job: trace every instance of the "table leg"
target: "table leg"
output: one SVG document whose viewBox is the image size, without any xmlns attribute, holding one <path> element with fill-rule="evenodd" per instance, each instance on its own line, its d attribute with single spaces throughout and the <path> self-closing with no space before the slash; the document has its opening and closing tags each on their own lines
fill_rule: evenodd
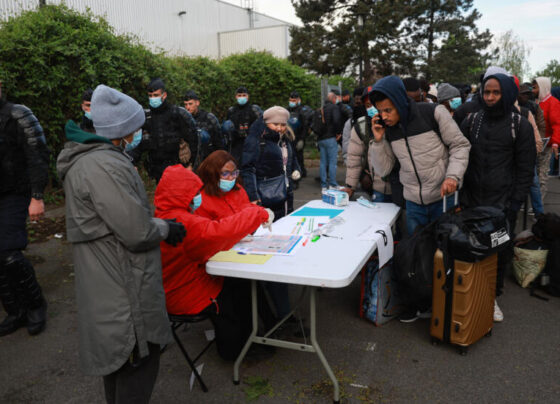
<svg viewBox="0 0 560 404">
<path fill-rule="evenodd" d="M 254 340 L 256 336 L 258 328 L 258 318 L 257 295 L 257 287 L 256 280 L 251 280 L 251 290 L 252 312 L 252 322 L 253 328 L 251 333 L 245 345 L 239 355 L 234 364 L 234 368 L 233 381 L 235 385 L 239 384 L 239 369 L 240 365 Z"/>
<path fill-rule="evenodd" d="M 325 357 L 320 348 L 316 339 L 316 287 L 311 287 L 310 296 L 310 323 L 311 343 L 315 350 L 315 351 L 324 367 L 327 373 L 333 384 L 334 391 L 333 400 L 335 403 L 339 403 L 339 385 L 337 380 Z"/>
</svg>

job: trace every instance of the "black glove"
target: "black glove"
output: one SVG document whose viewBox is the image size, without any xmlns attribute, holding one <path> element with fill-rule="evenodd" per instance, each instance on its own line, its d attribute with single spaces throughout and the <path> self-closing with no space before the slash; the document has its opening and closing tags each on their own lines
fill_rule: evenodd
<svg viewBox="0 0 560 404">
<path fill-rule="evenodd" d="M 182 241 L 186 234 L 186 229 L 182 223 L 177 223 L 175 219 L 163 219 L 169 224 L 169 230 L 167 238 L 164 241 L 171 245 L 175 246 Z"/>
</svg>

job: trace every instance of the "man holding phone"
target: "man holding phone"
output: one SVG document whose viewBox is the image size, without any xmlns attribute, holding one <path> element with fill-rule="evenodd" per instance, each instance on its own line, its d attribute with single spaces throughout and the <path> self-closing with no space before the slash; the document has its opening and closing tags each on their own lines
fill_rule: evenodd
<svg viewBox="0 0 560 404">
<path fill-rule="evenodd" d="M 371 157 L 375 172 L 382 176 L 388 175 L 398 159 L 400 166 L 399 177 L 403 187 L 403 196 L 406 201 L 407 219 L 407 229 L 410 235 L 418 225 L 424 225 L 438 218 L 442 213 L 442 197 L 455 192 L 460 185 L 467 167 L 470 145 L 444 106 L 425 103 L 417 103 L 408 97 L 402 80 L 396 76 L 387 76 L 376 83 L 369 94 L 371 102 L 378 110 L 372 121 L 372 129 L 374 140 L 370 148 Z"/>
</svg>

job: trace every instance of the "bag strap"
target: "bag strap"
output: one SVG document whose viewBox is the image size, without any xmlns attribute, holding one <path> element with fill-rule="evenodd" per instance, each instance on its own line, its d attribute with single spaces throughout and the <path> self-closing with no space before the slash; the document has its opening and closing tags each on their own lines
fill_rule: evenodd
<svg viewBox="0 0 560 404">
<path fill-rule="evenodd" d="M 324 107 L 321 107 L 321 113 L 322 123 L 325 124 L 324 109 Z"/>
</svg>

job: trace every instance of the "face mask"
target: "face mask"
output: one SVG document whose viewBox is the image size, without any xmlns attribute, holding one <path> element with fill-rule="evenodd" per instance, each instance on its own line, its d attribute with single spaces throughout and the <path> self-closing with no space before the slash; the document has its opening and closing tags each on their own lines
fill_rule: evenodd
<svg viewBox="0 0 560 404">
<path fill-rule="evenodd" d="M 139 129 L 138 131 L 134 133 L 132 141 L 128 143 L 123 139 L 126 143 L 125 148 L 125 152 L 129 152 L 138 146 L 142 139 L 142 129 Z"/>
<path fill-rule="evenodd" d="M 378 111 L 374 106 L 370 106 L 372 107 L 367 108 L 367 113 L 370 118 L 373 118 L 378 112 Z"/>
<path fill-rule="evenodd" d="M 162 102 L 162 97 L 151 97 L 153 98 L 149 98 L 149 105 L 153 108 L 157 108 L 161 106 L 163 101 Z"/>
<path fill-rule="evenodd" d="M 194 212 L 200 207 L 202 202 L 202 198 L 201 194 L 197 194 L 193 199 L 190 205 L 192 212 Z"/>
<path fill-rule="evenodd" d="M 289 105 L 290 106 L 288 107 L 293 108 L 297 106 L 297 103 L 295 102 L 291 102 L 290 100 Z"/>
<path fill-rule="evenodd" d="M 338 104 L 341 102 L 341 99 L 337 98 L 335 103 Z"/>
<path fill-rule="evenodd" d="M 84 115 L 86 118 L 91 120 L 91 112 L 89 111 L 84 111 Z"/>
<path fill-rule="evenodd" d="M 451 99 L 449 103 L 450 107 L 452 110 L 456 110 L 461 104 L 462 103 L 462 99 L 460 97 L 456 97 L 452 99 Z"/>
<path fill-rule="evenodd" d="M 227 192 L 229 192 L 234 186 L 236 182 L 236 180 L 230 180 L 220 179 L 219 183 L 219 187 L 222 191 Z"/>
<path fill-rule="evenodd" d="M 244 105 L 246 104 L 248 100 L 247 97 L 239 97 L 238 96 L 237 101 L 239 105 Z"/>
</svg>

